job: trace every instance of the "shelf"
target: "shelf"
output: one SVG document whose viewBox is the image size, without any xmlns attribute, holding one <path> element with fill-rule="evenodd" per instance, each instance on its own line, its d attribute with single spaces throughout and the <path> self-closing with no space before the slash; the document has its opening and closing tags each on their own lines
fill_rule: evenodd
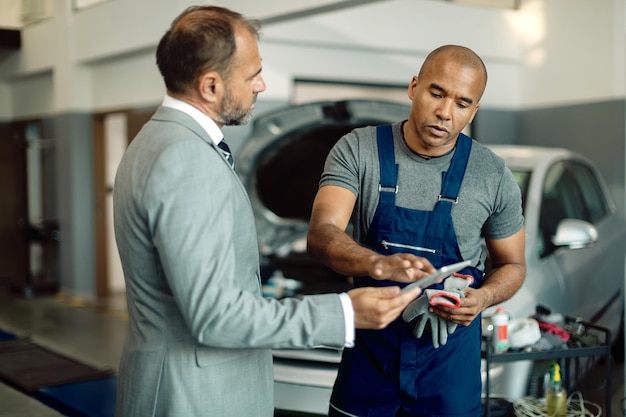
<svg viewBox="0 0 626 417">
<path fill-rule="evenodd" d="M 601 345 L 586 347 L 579 347 L 575 346 L 559 349 L 536 351 L 510 351 L 499 353 L 493 352 L 493 344 L 491 338 L 484 338 L 483 348 L 481 354 L 482 358 L 486 360 L 485 402 L 484 417 L 490 417 L 490 381 L 489 370 L 492 363 L 503 363 L 526 360 L 536 361 L 541 360 L 566 359 L 569 366 L 569 359 L 581 357 L 601 356 L 605 356 L 607 360 L 605 395 L 606 402 L 604 411 L 607 417 L 611 416 L 610 403 L 611 381 L 611 365 L 610 356 L 611 336 L 609 330 L 592 322 L 587 321 L 577 318 L 565 316 L 565 325 L 572 324 L 581 324 L 587 332 L 591 330 L 599 333 L 603 336 Z"/>
<path fill-rule="evenodd" d="M 575 347 L 564 349 L 557 349 L 542 351 L 531 351 L 527 352 L 521 351 L 498 353 L 491 354 L 490 359 L 490 363 L 501 363 L 518 361 L 523 360 L 542 360 L 592 356 L 601 356 L 606 355 L 607 347 L 603 345 L 602 346 L 588 347 Z M 486 359 L 486 354 L 483 354 L 482 358 Z"/>
</svg>

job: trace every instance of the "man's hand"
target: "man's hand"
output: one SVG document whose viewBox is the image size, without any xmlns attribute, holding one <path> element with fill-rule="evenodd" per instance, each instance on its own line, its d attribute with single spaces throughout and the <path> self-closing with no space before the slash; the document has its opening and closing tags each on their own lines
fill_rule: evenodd
<svg viewBox="0 0 626 417">
<path fill-rule="evenodd" d="M 461 308 L 453 309 L 442 306 L 433 307 L 433 313 L 445 319 L 467 327 L 487 307 L 501 303 L 514 295 L 523 283 L 526 271 L 524 248 L 525 244 L 525 233 L 523 228 L 511 237 L 497 240 L 486 239 L 489 255 L 492 265 L 492 269 L 488 276 L 484 277 L 480 289 L 468 288 L 464 290 L 465 296 L 462 300 Z"/>
<path fill-rule="evenodd" d="M 435 272 L 435 269 L 428 259 L 405 253 L 386 255 L 373 255 L 370 259 L 371 262 L 369 270 L 369 275 L 373 278 L 379 280 L 390 280 L 403 283 L 411 283 L 427 276 Z"/>
<path fill-rule="evenodd" d="M 419 296 L 421 292 L 420 288 L 415 288 L 409 291 L 403 293 L 397 285 L 392 287 L 380 287 L 376 288 L 372 287 L 357 288 L 349 291 L 348 294 L 351 299 L 355 315 L 355 327 L 362 329 L 381 329 L 385 327 L 398 317 L 409 303 Z"/>
<path fill-rule="evenodd" d="M 489 306 L 481 295 L 482 294 L 481 290 L 470 288 L 464 290 L 465 297 L 461 300 L 461 307 L 457 308 L 452 308 L 441 305 L 437 306 L 431 306 L 431 311 L 438 316 L 443 318 L 451 322 L 465 326 L 469 326 L 474 319 L 485 309 Z"/>
</svg>

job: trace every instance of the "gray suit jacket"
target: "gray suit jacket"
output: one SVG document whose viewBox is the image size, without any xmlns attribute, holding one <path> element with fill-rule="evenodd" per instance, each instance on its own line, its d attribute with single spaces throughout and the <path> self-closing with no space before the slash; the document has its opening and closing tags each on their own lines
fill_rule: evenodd
<svg viewBox="0 0 626 417">
<path fill-rule="evenodd" d="M 344 318 L 338 294 L 331 294 L 279 301 L 264 299 L 261 294 L 257 237 L 252 209 L 244 187 L 204 130 L 189 115 L 174 109 L 161 107 L 129 146 L 119 166 L 114 188 L 114 213 L 115 233 L 125 276 L 130 322 L 119 370 L 117 417 L 141 417 L 158 416 L 269 417 L 273 415 L 273 377 L 271 348 L 309 348 L 321 345 L 339 348 L 344 345 L 345 331 Z"/>
</svg>

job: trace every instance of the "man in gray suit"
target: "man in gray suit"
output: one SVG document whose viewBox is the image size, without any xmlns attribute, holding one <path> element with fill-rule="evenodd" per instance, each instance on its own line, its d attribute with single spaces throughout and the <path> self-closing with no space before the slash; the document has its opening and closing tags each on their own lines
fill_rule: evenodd
<svg viewBox="0 0 626 417">
<path fill-rule="evenodd" d="M 114 189 L 115 233 L 125 275 L 130 322 L 120 366 L 116 413 L 118 417 L 185 416 L 266 417 L 273 416 L 273 393 L 272 348 L 351 347 L 355 327 L 381 329 L 395 319 L 420 290 L 401 293 L 398 287 L 355 289 L 346 294 L 327 294 L 280 300 L 266 299 L 261 296 L 258 250 L 254 219 L 248 196 L 229 162 L 233 160 L 223 142 L 222 126 L 244 124 L 249 120 L 257 94 L 265 90 L 258 47 L 258 25 L 237 13 L 220 7 L 200 6 L 187 9 L 172 24 L 157 46 L 157 63 L 168 89 L 162 105 L 129 146 L 119 166 Z M 412 282 L 433 271 L 432 265 L 418 257 L 401 255 L 374 264 L 371 276 Z"/>
</svg>

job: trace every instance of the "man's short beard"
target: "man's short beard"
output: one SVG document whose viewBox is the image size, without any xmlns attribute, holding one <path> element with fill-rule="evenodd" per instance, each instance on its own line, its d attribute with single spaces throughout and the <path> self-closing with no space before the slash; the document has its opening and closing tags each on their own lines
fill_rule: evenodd
<svg viewBox="0 0 626 417">
<path fill-rule="evenodd" d="M 222 111 L 218 114 L 219 122 L 226 126 L 238 126 L 247 124 L 252 119 L 252 110 L 250 107 L 244 108 L 237 105 L 234 100 L 230 90 L 227 90 L 223 100 Z M 252 102 L 253 104 L 256 100 L 256 94 Z"/>
<path fill-rule="evenodd" d="M 245 125 L 250 122 L 252 115 L 252 111 L 245 112 L 235 113 L 222 112 L 219 116 L 223 125 L 228 126 L 238 126 Z"/>
</svg>

